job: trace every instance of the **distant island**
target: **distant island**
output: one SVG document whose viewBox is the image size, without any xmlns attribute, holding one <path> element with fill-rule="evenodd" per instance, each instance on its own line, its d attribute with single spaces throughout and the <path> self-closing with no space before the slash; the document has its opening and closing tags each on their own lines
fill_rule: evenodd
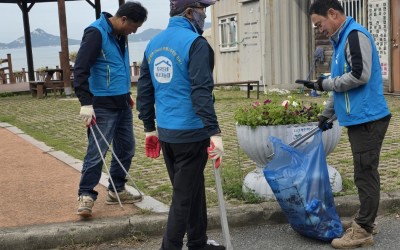
<svg viewBox="0 0 400 250">
<path fill-rule="evenodd" d="M 55 46 L 60 46 L 60 37 L 50 34 L 39 28 L 31 32 L 32 47 Z M 132 34 L 128 36 L 128 40 L 134 42 L 149 41 L 155 36 L 163 30 L 161 29 L 154 29 L 150 28 L 136 34 Z M 0 43 L 0 49 L 9 49 L 20 48 L 25 47 L 25 40 L 23 35 L 15 40 L 9 43 Z M 82 40 L 72 39 L 68 39 L 68 45 L 79 45 Z M 211 23 L 207 22 L 209 23 L 205 23 L 205 29 L 211 27 Z"/>
<path fill-rule="evenodd" d="M 60 37 L 50 34 L 39 28 L 31 32 L 32 47 L 55 46 L 60 46 Z M 147 41 L 151 39 L 160 32 L 163 31 L 160 29 L 147 29 L 140 33 L 136 34 L 129 35 L 128 40 L 131 41 Z M 25 39 L 23 35 L 15 40 L 9 43 L 0 43 L 0 49 L 11 49 L 25 47 Z M 79 45 L 82 40 L 72 39 L 68 39 L 68 45 Z"/>
</svg>

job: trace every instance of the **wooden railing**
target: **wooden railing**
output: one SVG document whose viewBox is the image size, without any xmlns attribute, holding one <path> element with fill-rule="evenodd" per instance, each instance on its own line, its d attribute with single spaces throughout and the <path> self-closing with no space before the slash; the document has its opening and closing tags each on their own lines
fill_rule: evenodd
<svg viewBox="0 0 400 250">
<path fill-rule="evenodd" d="M 10 58 L 4 59 L 0 59 L 0 62 L 3 64 L 7 63 L 7 66 L 0 68 L 0 84 L 8 84 L 13 83 L 28 82 L 29 77 L 28 72 L 23 67 L 22 70 L 14 71 L 12 69 L 11 54 L 6 55 Z M 133 62 L 130 68 L 130 73 L 132 82 L 137 82 L 140 72 L 140 66 L 137 62 Z M 44 81 L 46 76 L 46 71 L 49 67 L 46 67 L 35 70 L 34 74 L 35 78 L 35 81 Z M 56 72 L 54 75 L 52 80 L 60 80 L 61 78 L 60 73 Z M 73 77 L 73 72 L 71 69 L 71 80 Z M 56 70 L 60 67 L 56 66 Z"/>
<path fill-rule="evenodd" d="M 15 83 L 16 81 L 13 71 L 12 64 L 11 54 L 7 54 L 7 58 L 3 59 L 0 59 L 0 65 L 2 65 L 4 63 L 8 64 L 4 67 L 1 67 L 0 70 L 0 83 L 3 84 L 11 83 Z"/>
</svg>

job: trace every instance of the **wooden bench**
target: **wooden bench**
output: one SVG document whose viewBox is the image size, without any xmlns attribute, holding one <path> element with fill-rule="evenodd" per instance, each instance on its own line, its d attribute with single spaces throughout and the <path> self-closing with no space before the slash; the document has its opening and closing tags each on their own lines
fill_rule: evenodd
<svg viewBox="0 0 400 250">
<path fill-rule="evenodd" d="M 44 81 L 31 81 L 29 82 L 29 86 L 32 96 L 32 97 L 43 98 L 44 96 Z"/>
<path fill-rule="evenodd" d="M 214 84 L 214 87 L 225 86 L 232 86 L 239 85 L 246 86 L 247 84 L 247 98 L 250 98 L 250 90 L 251 90 L 253 86 L 257 86 L 257 99 L 259 99 L 259 81 L 255 81 L 255 80 L 253 81 L 244 81 L 234 82 L 218 83 Z"/>
<path fill-rule="evenodd" d="M 247 98 L 250 98 L 250 90 L 251 90 L 253 86 L 257 86 L 257 99 L 259 99 L 259 81 L 244 81 L 240 82 L 234 82 L 218 83 L 214 84 L 214 87 L 225 86 L 231 86 L 238 85 L 247 86 Z M 131 86 L 137 86 L 138 77 L 134 76 L 132 76 L 131 79 Z"/>
<path fill-rule="evenodd" d="M 47 95 L 48 91 L 53 91 L 55 96 L 57 95 L 57 92 L 60 92 L 60 96 L 64 90 L 64 81 L 62 80 L 52 80 L 48 82 L 45 82 L 45 95 Z"/>
<path fill-rule="evenodd" d="M 29 84 L 31 93 L 33 97 L 42 98 L 47 95 L 47 94 L 49 90 L 53 90 L 56 97 L 56 91 L 60 91 L 60 94 L 64 89 L 64 82 L 60 80 L 53 80 L 48 82 L 44 81 L 30 81 Z"/>
</svg>

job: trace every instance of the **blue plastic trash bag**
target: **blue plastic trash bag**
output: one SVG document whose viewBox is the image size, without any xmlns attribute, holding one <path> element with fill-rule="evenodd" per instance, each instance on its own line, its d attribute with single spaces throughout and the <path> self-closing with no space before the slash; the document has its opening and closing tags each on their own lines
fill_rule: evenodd
<svg viewBox="0 0 400 250">
<path fill-rule="evenodd" d="M 322 142 L 322 132 L 318 131 L 309 144 L 295 148 L 289 146 L 285 144 L 279 139 L 274 137 L 269 137 L 274 147 L 274 159 L 268 163 L 264 170 L 264 174 L 268 182 L 288 220 L 292 228 L 300 234 L 308 237 L 325 241 L 329 241 L 342 235 L 343 231 L 340 219 L 336 211 L 327 168 L 326 158 Z"/>
</svg>

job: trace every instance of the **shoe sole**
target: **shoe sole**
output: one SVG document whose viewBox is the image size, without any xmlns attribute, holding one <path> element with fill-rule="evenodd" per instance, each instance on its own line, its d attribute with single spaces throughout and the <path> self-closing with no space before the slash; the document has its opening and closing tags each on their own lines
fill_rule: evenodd
<svg viewBox="0 0 400 250">
<path fill-rule="evenodd" d="M 363 247 L 367 247 L 372 246 L 374 245 L 374 241 L 372 240 L 368 240 L 364 242 L 359 244 L 350 246 L 336 245 L 331 243 L 331 246 L 336 249 L 351 249 Z"/>
<path fill-rule="evenodd" d="M 121 201 L 121 204 L 133 204 L 141 201 L 144 199 L 139 199 L 141 200 L 126 201 Z M 106 201 L 105 203 L 108 205 L 116 205 L 120 203 L 117 201 Z"/>
<path fill-rule="evenodd" d="M 123 201 L 121 199 L 121 204 L 133 204 L 139 202 L 141 202 L 143 200 L 143 196 L 141 196 L 140 199 L 135 200 Z M 107 199 L 105 203 L 108 205 L 114 205 L 119 204 L 118 200 L 116 201 L 109 201 Z"/>
<path fill-rule="evenodd" d="M 87 210 L 82 210 L 84 211 L 77 212 L 77 215 L 82 216 L 80 217 L 87 218 L 92 217 L 92 212 Z"/>
</svg>

